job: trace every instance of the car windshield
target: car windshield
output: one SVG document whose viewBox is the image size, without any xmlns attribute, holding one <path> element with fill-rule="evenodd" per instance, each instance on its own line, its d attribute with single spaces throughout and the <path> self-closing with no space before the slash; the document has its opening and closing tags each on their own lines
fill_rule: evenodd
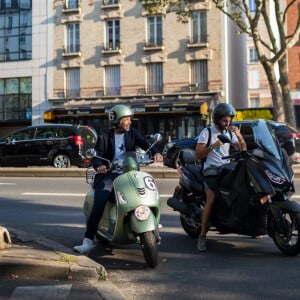
<svg viewBox="0 0 300 300">
<path fill-rule="evenodd" d="M 270 154 L 274 156 L 275 158 L 280 159 L 280 154 L 279 145 L 277 141 L 277 139 L 273 130 L 272 129 L 271 125 L 263 121 L 258 121 L 254 123 L 253 122 L 252 126 L 255 142 L 261 149 L 266 151 Z"/>
</svg>

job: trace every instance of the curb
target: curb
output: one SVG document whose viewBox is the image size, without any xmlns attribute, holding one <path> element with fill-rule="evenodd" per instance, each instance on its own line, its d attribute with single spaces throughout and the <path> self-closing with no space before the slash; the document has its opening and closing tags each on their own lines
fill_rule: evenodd
<svg viewBox="0 0 300 300">
<path fill-rule="evenodd" d="M 29 167 L 25 168 L 5 167 L 0 167 L 0 177 L 80 177 L 85 178 L 86 174 L 86 168 L 72 168 L 60 169 L 52 167 Z M 141 170 L 150 174 L 156 178 L 178 178 L 178 175 L 176 169 L 172 169 L 165 167 L 153 166 L 155 167 L 145 167 L 141 168 Z"/>
<path fill-rule="evenodd" d="M 71 249 L 44 237 L 12 228 L 6 227 L 13 239 L 17 243 L 8 249 L 0 250 L 0 262 L 1 276 L 11 277 L 16 276 L 21 278 L 59 280 L 68 280 L 87 282 L 96 289 L 99 294 L 103 299 L 114 300 L 122 300 L 126 299 L 125 297 L 114 284 L 107 279 L 107 273 L 104 267 L 86 256 L 75 253 Z"/>
<path fill-rule="evenodd" d="M 52 167 L 29 167 L 25 168 L 5 167 L 0 167 L 0 177 L 80 177 L 85 178 L 86 174 L 86 168 L 78 168 L 74 167 L 63 169 L 59 169 Z M 174 169 L 159 165 L 150 165 L 152 166 L 142 167 L 141 170 L 150 174 L 155 178 L 179 178 L 179 176 L 176 169 Z M 300 164 L 293 164 L 292 167 L 295 176 L 300 174 Z"/>
</svg>

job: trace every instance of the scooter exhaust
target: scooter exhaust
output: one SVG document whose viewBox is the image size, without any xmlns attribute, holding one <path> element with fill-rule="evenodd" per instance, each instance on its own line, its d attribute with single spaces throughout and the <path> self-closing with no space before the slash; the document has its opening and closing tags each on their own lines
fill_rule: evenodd
<svg viewBox="0 0 300 300">
<path fill-rule="evenodd" d="M 193 217 L 194 213 L 192 209 L 176 198 L 172 197 L 167 200 L 167 205 L 171 207 L 176 211 L 178 211 L 183 214 L 187 216 L 188 217 Z"/>
</svg>

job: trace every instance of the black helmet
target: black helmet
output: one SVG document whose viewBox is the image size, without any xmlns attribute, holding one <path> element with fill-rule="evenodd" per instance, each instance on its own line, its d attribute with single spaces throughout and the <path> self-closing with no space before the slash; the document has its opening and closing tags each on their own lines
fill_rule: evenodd
<svg viewBox="0 0 300 300">
<path fill-rule="evenodd" d="M 232 118 L 236 115 L 236 112 L 234 108 L 231 104 L 224 103 L 220 103 L 216 105 L 213 111 L 213 121 L 218 127 L 220 124 L 220 122 L 222 118 L 226 116 L 230 116 L 232 120 Z"/>
<path fill-rule="evenodd" d="M 126 117 L 131 117 L 133 116 L 133 112 L 132 111 L 128 106 L 120 104 L 118 104 L 111 108 L 111 109 L 109 112 L 109 121 L 113 122 L 112 123 L 113 128 L 118 128 L 120 123 L 120 119 Z"/>
</svg>

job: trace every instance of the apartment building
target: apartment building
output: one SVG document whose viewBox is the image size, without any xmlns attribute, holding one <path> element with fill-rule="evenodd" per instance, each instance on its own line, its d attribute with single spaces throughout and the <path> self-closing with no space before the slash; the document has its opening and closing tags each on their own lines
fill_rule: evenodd
<svg viewBox="0 0 300 300">
<path fill-rule="evenodd" d="M 52 108 L 45 115 L 48 121 L 80 123 L 92 124 L 99 132 L 108 127 L 107 112 L 114 104 L 121 103 L 130 105 L 135 112 L 134 124 L 144 133 L 163 132 L 168 139 L 191 137 L 198 133 L 206 120 L 203 113 L 217 102 L 223 100 L 224 78 L 222 63 L 224 59 L 222 49 L 222 16 L 210 1 L 193 1 L 193 12 L 188 23 L 184 24 L 177 21 L 175 13 L 166 14 L 162 12 L 151 16 L 139 1 L 108 0 L 98 1 L 67 1 L 55 2 L 54 37 L 54 54 L 55 66 L 53 72 L 53 97 L 48 98 Z"/>
</svg>

